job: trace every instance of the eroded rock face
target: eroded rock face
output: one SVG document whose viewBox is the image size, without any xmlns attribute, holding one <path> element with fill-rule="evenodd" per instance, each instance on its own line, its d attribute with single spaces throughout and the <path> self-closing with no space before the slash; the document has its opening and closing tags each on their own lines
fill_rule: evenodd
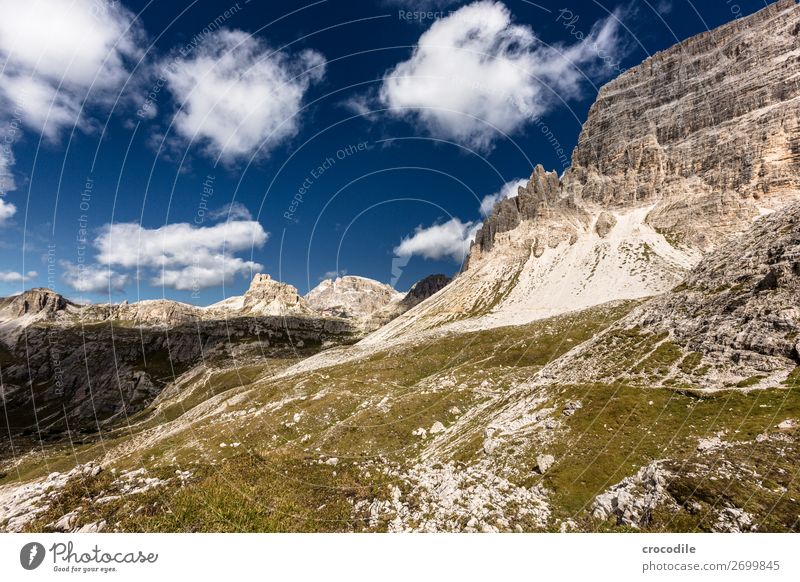
<svg viewBox="0 0 800 582">
<path fill-rule="evenodd" d="M 708 255 L 675 291 L 655 300 L 634 314 L 630 323 L 657 332 L 668 331 L 675 340 L 690 350 L 702 353 L 711 359 L 754 368 L 754 372 L 766 373 L 799 364 L 798 342 L 800 337 L 800 203 L 795 203 L 760 220 L 745 234 Z"/>
<path fill-rule="evenodd" d="M 26 291 L 19 295 L 2 299 L 0 299 L 0 313 L 3 319 L 7 319 L 42 313 L 47 314 L 52 314 L 66 309 L 68 305 L 74 305 L 62 296 L 46 288 L 35 288 Z"/>
<path fill-rule="evenodd" d="M 499 201 L 476 234 L 475 239 L 470 251 L 470 263 L 475 259 L 475 255 L 491 251 L 499 234 L 517 229 L 522 222 L 534 223 L 538 222 L 548 226 L 547 232 L 539 243 L 542 249 L 546 245 L 555 246 L 563 239 L 567 240 L 578 231 L 571 226 L 575 222 L 581 223 L 588 221 L 588 214 L 574 202 L 572 198 L 564 195 L 561 183 L 556 172 L 548 172 L 540 165 L 536 165 L 526 187 L 519 187 L 517 197 L 503 199 Z M 563 229 L 552 227 L 562 219 L 568 226 Z"/>
<path fill-rule="evenodd" d="M 304 299 L 300 296 L 294 286 L 274 280 L 267 274 L 256 274 L 248 290 L 244 296 L 242 311 L 246 313 L 256 313 L 262 315 L 280 315 L 288 313 L 311 313 L 311 310 Z"/>
<path fill-rule="evenodd" d="M 746 228 L 761 207 L 777 208 L 800 191 L 800 68 L 800 9 L 794 0 L 780 0 L 757 13 L 696 36 L 654 56 L 603 86 L 588 116 L 562 187 L 586 202 L 611 207 L 657 202 L 648 222 L 688 243 L 705 249 Z"/>
<path fill-rule="evenodd" d="M 345 276 L 334 279 L 326 279 L 308 293 L 305 298 L 309 306 L 320 314 L 349 318 L 363 318 L 392 303 L 398 302 L 403 298 L 403 294 L 398 292 L 389 285 L 367 278 L 355 276 Z"/>
<path fill-rule="evenodd" d="M 782 0 L 750 16 L 689 39 L 644 61 L 602 87 L 592 107 L 572 156 L 572 164 L 560 181 L 555 173 L 536 167 L 527 188 L 520 188 L 517 198 L 501 200 L 476 236 L 472 254 L 490 252 L 498 234 L 516 229 L 521 223 L 585 211 L 612 210 L 653 205 L 646 222 L 675 243 L 706 251 L 744 230 L 765 209 L 776 209 L 800 195 L 800 53 L 796 50 L 800 40 L 800 9 L 794 0 Z"/>
</svg>

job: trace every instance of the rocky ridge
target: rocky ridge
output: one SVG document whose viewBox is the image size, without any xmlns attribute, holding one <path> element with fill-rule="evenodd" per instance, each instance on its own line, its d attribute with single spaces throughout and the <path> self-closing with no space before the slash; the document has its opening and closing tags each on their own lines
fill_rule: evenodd
<svg viewBox="0 0 800 582">
<path fill-rule="evenodd" d="M 676 286 L 705 253 L 748 229 L 755 219 L 800 197 L 800 8 L 794 0 L 781 0 L 750 16 L 689 39 L 628 70 L 602 88 L 582 130 L 568 170 L 561 178 L 538 165 L 516 196 L 499 201 L 477 234 L 464 269 L 445 291 L 393 321 L 368 339 L 376 345 L 434 329 L 459 331 L 517 324 L 615 300 L 634 299 L 657 295 Z"/>
</svg>

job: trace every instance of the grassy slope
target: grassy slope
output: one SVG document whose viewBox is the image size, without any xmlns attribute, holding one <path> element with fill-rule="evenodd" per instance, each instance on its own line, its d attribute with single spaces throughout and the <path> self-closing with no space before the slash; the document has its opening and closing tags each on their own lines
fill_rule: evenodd
<svg viewBox="0 0 800 582">
<path fill-rule="evenodd" d="M 180 395 L 141 415 L 141 422 L 128 433 L 121 430 L 107 446 L 106 463 L 121 470 L 142 467 L 169 481 L 166 486 L 99 505 L 88 501 L 115 490 L 109 471 L 74 482 L 30 529 L 38 530 L 73 507 L 83 506 L 80 524 L 103 519 L 126 531 L 344 531 L 385 528 L 385 522 L 370 523 L 358 502 L 386 498 L 391 484 L 402 487 L 401 470 L 417 462 L 430 441 L 411 433 L 440 422 L 459 431 L 446 458 L 465 465 L 481 462 L 484 424 L 515 400 L 537 370 L 627 313 L 633 304 L 603 307 L 522 326 L 444 337 L 419 345 L 408 345 L 377 353 L 370 358 L 278 380 L 268 378 L 277 369 L 258 366 L 190 376 Z M 505 475 L 520 486 L 543 485 L 549 490 L 555 521 L 572 517 L 582 530 L 609 529 L 615 524 L 595 522 L 586 511 L 599 493 L 655 459 L 667 459 L 678 477 L 670 483 L 670 492 L 679 503 L 692 504 L 692 512 L 654 514 L 649 529 L 710 529 L 717 508 L 731 505 L 762 516 L 761 530 L 798 529 L 797 452 L 791 431 L 776 431 L 775 425 L 786 418 L 800 418 L 800 394 L 793 384 L 745 393 L 731 391 L 702 396 L 684 388 L 656 389 L 645 386 L 649 374 L 678 358 L 668 346 L 657 351 L 649 341 L 644 348 L 629 347 L 628 369 L 641 367 L 636 385 L 613 383 L 550 386 L 543 390 L 541 408 L 553 407 L 564 426 L 551 441 L 533 447 L 524 436 L 504 442 L 497 461 Z M 698 453 L 698 439 L 722 432 L 728 448 Z M 533 470 L 537 453 L 553 454 L 557 462 L 544 476 Z M 778 432 L 788 438 L 777 455 L 775 440 L 756 443 L 756 435 Z M 80 461 L 102 453 L 96 443 L 74 451 Z M 564 403 L 580 399 L 583 407 L 570 417 L 559 415 Z M 191 470 L 190 484 L 182 487 L 174 471 Z M 62 451 L 59 468 L 72 462 L 72 451 Z M 456 424 L 466 411 L 479 411 L 467 422 Z M 731 463 L 741 470 L 737 473 L 721 471 Z M 28 477 L 37 473 L 33 466 L 22 467 Z M 153 437 L 154 433 L 173 428 L 172 434 Z M 700 362 L 689 360 L 684 366 L 690 370 Z M 741 473 L 758 476 L 742 481 Z"/>
</svg>

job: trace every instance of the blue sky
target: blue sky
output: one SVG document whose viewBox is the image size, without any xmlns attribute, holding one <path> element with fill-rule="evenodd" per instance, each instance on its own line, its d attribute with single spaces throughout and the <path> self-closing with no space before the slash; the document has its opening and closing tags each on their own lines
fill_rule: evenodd
<svg viewBox="0 0 800 582">
<path fill-rule="evenodd" d="M 101 302 L 168 297 L 201 305 L 244 291 L 254 271 L 266 272 L 305 291 L 333 273 L 364 275 L 404 289 L 428 273 L 455 273 L 489 202 L 512 191 L 537 163 L 563 172 L 598 88 L 622 71 L 678 41 L 764 7 L 763 0 L 596 2 L 404 0 L 290 2 L 43 0 L 24 2 L 0 0 L 4 15 L 0 37 L 0 296 L 46 285 L 70 297 Z"/>
</svg>

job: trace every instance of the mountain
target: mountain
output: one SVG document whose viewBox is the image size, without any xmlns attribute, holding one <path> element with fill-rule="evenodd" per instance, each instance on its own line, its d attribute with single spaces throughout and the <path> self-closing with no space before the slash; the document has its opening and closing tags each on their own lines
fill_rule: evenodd
<svg viewBox="0 0 800 582">
<path fill-rule="evenodd" d="M 426 298 L 363 340 L 364 320 L 303 315 L 311 302 L 263 277 L 252 294 L 202 310 L 200 319 L 173 325 L 132 325 L 125 320 L 70 327 L 84 308 L 52 298 L 39 302 L 43 319 L 27 324 L 15 345 L 0 352 L 4 390 L 13 438 L 0 442 L 0 528 L 10 531 L 411 531 L 430 532 L 621 531 L 800 532 L 800 484 L 796 478 L 800 449 L 800 312 L 800 198 L 797 138 L 800 6 L 781 0 L 748 17 L 692 38 L 645 61 L 602 88 L 563 178 L 538 166 L 516 197 L 500 201 L 477 235 L 464 269 L 453 280 L 422 283 L 405 297 Z M 98 377 L 112 395 L 114 368 L 120 366 L 128 391 L 137 372 L 158 379 L 153 366 L 169 371 L 152 391 L 143 383 L 128 417 L 92 403 Z M 78 376 L 66 378 L 68 405 L 52 396 L 55 367 L 65 359 Z M 266 310 L 294 310 L 298 314 L 264 317 L 241 312 L 246 304 Z M 13 297 L 4 322 L 29 315 Z M 341 300 L 331 285 L 324 289 L 334 305 L 363 305 Z M 99 409 L 102 432 L 85 426 Z M 52 338 L 68 343 L 54 353 Z M 70 428 L 53 424 L 65 416 Z"/>
<path fill-rule="evenodd" d="M 499 201 L 476 235 L 465 270 L 436 298 L 401 316 L 369 339 L 377 344 L 432 329 L 470 330 L 523 323 L 616 300 L 643 298 L 663 293 L 678 284 L 707 251 L 747 229 L 756 218 L 797 198 L 800 187 L 800 57 L 796 50 L 800 32 L 796 2 L 782 0 L 753 15 L 689 39 L 654 56 L 611 81 L 601 89 L 580 134 L 570 167 L 561 178 L 537 165 L 526 187 L 514 197 Z"/>
<path fill-rule="evenodd" d="M 243 313 L 263 315 L 278 315 L 293 314 L 312 315 L 312 310 L 298 293 L 296 287 L 274 280 L 267 274 L 256 274 L 248 290 L 243 297 L 242 308 Z"/>
<path fill-rule="evenodd" d="M 75 313 L 80 309 L 78 305 L 66 299 L 60 295 L 46 288 L 34 288 L 14 296 L 0 299 L 0 338 L 16 338 L 26 326 L 55 317 L 58 313 L 67 312 Z"/>
<path fill-rule="evenodd" d="M 305 296 L 305 300 L 312 309 L 321 314 L 332 316 L 348 318 L 365 318 L 377 311 L 403 299 L 404 295 L 390 286 L 371 279 L 357 276 L 344 276 L 333 279 L 325 279 Z"/>
</svg>

